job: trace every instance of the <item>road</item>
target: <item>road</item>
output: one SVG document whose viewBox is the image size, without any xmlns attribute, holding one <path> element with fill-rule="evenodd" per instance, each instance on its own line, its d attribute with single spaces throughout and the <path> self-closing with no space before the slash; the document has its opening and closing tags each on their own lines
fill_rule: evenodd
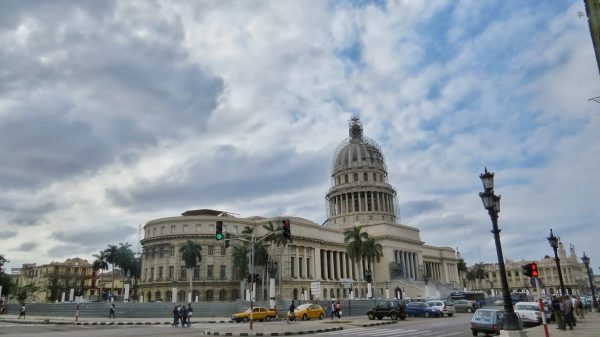
<svg viewBox="0 0 600 337">
<path fill-rule="evenodd" d="M 104 337 L 121 336 L 125 337 L 174 335 L 179 336 L 198 336 L 204 330 L 218 331 L 231 325 L 239 329 L 241 325 L 233 323 L 216 324 L 212 323 L 196 324 L 189 328 L 174 328 L 168 325 L 138 326 L 84 326 L 62 325 L 28 324 L 0 323 L 0 336 L 5 337 Z M 435 318 L 408 318 L 404 321 L 400 321 L 396 324 L 383 325 L 370 327 L 361 327 L 346 325 L 343 330 L 316 334 L 303 334 L 303 336 L 345 336 L 363 337 L 367 336 L 380 337 L 403 336 L 434 337 L 458 337 L 471 335 L 468 325 L 472 314 L 461 314 L 453 317 Z M 274 332 L 284 332 L 289 327 L 286 322 L 280 321 L 260 323 Z M 314 321 L 292 323 L 294 328 L 305 327 L 307 331 L 315 328 Z M 245 328 L 243 332 L 251 332 Z"/>
</svg>

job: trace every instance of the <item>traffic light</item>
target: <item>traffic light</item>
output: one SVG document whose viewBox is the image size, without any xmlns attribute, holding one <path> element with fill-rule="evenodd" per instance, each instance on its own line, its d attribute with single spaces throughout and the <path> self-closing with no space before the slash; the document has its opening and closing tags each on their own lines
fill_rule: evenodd
<svg viewBox="0 0 600 337">
<path fill-rule="evenodd" d="M 250 273 L 247 273 L 246 277 L 246 281 L 249 283 L 252 282 L 252 277 Z"/>
<path fill-rule="evenodd" d="M 533 277 L 536 278 L 540 275 L 539 274 L 536 263 L 530 263 L 522 266 L 523 272 L 523 274 L 529 277 Z"/>
<path fill-rule="evenodd" d="M 255 273 L 254 275 L 254 279 L 253 277 L 255 283 L 261 282 L 259 281 L 261 280 L 258 273 Z"/>
<path fill-rule="evenodd" d="M 531 277 L 536 277 L 536 279 L 539 275 L 536 263 L 531 263 L 530 265 Z"/>
<path fill-rule="evenodd" d="M 282 233 L 283 237 L 289 240 L 291 240 L 291 229 L 290 220 L 288 219 L 283 219 L 282 222 Z"/>
<path fill-rule="evenodd" d="M 225 248 L 228 248 L 230 245 L 230 233 L 225 233 L 225 239 L 224 244 L 225 242 Z"/>
<path fill-rule="evenodd" d="M 215 236 L 216 240 L 223 240 L 223 222 L 221 221 L 216 221 L 216 231 Z"/>
<path fill-rule="evenodd" d="M 371 283 L 372 281 L 372 272 L 369 270 L 368 269 L 365 273 L 364 278 L 367 283 Z"/>
</svg>

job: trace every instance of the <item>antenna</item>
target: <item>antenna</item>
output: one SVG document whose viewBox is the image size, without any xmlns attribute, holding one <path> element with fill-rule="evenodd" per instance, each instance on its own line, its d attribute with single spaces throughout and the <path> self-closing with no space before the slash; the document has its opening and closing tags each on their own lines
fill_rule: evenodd
<svg viewBox="0 0 600 337">
<path fill-rule="evenodd" d="M 141 252 L 140 253 L 141 247 L 141 240 L 142 230 L 142 226 L 140 223 L 138 226 L 138 232 L 137 249 L 137 255 L 140 256 Z"/>
</svg>

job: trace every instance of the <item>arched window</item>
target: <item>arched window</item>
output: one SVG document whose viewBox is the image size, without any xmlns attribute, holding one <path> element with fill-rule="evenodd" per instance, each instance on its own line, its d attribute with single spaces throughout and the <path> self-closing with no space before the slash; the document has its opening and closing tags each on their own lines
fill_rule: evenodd
<svg viewBox="0 0 600 337">
<path fill-rule="evenodd" d="M 339 300 L 340 296 L 340 289 L 338 289 L 340 288 L 336 289 L 336 298 L 338 298 Z"/>
<path fill-rule="evenodd" d="M 335 298 L 335 293 L 333 288 L 331 289 L 330 290 L 330 296 L 331 298 Z"/>
<path fill-rule="evenodd" d="M 152 295 L 151 291 L 148 291 L 146 295 L 146 300 L 147 302 L 151 302 L 152 300 Z"/>
<path fill-rule="evenodd" d="M 177 297 L 179 302 L 183 302 L 186 301 L 185 290 L 180 290 L 178 291 L 178 295 Z"/>
<path fill-rule="evenodd" d="M 206 302 L 207 301 L 213 301 L 213 291 L 211 290 L 206 290 L 205 295 Z"/>
<path fill-rule="evenodd" d="M 192 301 L 193 301 L 197 302 L 199 298 L 200 294 L 199 290 L 193 290 L 192 293 Z"/>
<path fill-rule="evenodd" d="M 221 289 L 219 292 L 219 301 L 226 301 L 226 293 L 227 293 L 225 289 Z"/>
<path fill-rule="evenodd" d="M 234 289 L 233 291 L 232 289 L 231 296 L 231 300 L 233 301 L 239 299 L 239 291 L 238 289 Z"/>
<path fill-rule="evenodd" d="M 328 293 L 326 288 L 323 288 L 323 299 L 329 298 L 327 297 Z"/>
<path fill-rule="evenodd" d="M 298 298 L 298 290 L 299 289 L 295 288 L 293 290 L 293 297 L 291 297 L 295 300 L 299 299 Z"/>
<path fill-rule="evenodd" d="M 155 294 L 155 300 L 158 301 L 162 301 L 161 293 L 160 291 L 156 291 Z"/>
<path fill-rule="evenodd" d="M 345 289 L 343 289 L 343 293 L 341 294 L 343 294 L 343 298 L 347 298 L 347 290 Z"/>
<path fill-rule="evenodd" d="M 168 302 L 172 302 L 172 291 L 166 291 L 165 296 L 165 301 Z"/>
</svg>

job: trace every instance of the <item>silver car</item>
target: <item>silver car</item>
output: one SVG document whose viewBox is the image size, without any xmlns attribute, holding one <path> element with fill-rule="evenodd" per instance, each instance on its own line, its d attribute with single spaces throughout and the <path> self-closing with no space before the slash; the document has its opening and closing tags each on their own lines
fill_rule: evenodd
<svg viewBox="0 0 600 337">
<path fill-rule="evenodd" d="M 442 318 L 445 314 L 446 315 L 450 317 L 453 316 L 456 311 L 454 307 L 450 301 L 436 300 L 431 300 L 426 302 L 426 303 L 442 312 Z"/>
</svg>

